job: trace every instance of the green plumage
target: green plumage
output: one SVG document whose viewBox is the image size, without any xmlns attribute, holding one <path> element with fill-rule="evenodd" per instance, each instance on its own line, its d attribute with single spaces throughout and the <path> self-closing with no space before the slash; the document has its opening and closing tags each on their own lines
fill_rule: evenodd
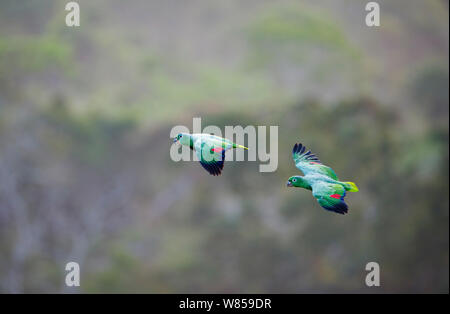
<svg viewBox="0 0 450 314">
<path fill-rule="evenodd" d="M 179 142 L 180 144 L 188 146 L 195 151 L 197 158 L 204 169 L 214 176 L 220 175 L 224 167 L 225 155 L 226 151 L 233 148 L 242 148 L 247 149 L 246 147 L 234 143 L 227 139 L 208 134 L 198 133 L 200 134 L 195 134 L 179 133 L 173 142 Z"/>
<path fill-rule="evenodd" d="M 329 167 L 322 164 L 318 158 L 301 144 L 295 144 L 293 150 L 293 157 L 296 167 L 304 173 L 304 176 L 293 176 L 288 179 L 287 186 L 292 187 L 298 187 L 311 190 L 313 195 L 321 206 L 327 210 L 342 214 L 347 213 L 348 207 L 343 198 L 346 196 L 346 191 L 355 192 L 359 190 L 353 182 L 343 182 L 339 180 L 335 172 Z"/>
</svg>

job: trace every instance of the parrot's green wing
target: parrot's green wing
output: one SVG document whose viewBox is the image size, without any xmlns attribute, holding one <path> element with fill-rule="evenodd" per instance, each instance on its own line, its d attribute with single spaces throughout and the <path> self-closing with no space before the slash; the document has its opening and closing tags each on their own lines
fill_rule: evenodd
<svg viewBox="0 0 450 314">
<path fill-rule="evenodd" d="M 334 171 L 329 166 L 323 165 L 320 161 L 310 150 L 306 151 L 306 147 L 300 143 L 298 144 L 296 143 L 293 148 L 293 158 L 297 168 L 302 171 L 305 175 L 312 174 L 320 174 L 325 175 L 335 180 L 338 180 L 337 176 Z"/>
<path fill-rule="evenodd" d="M 312 185 L 312 192 L 313 196 L 317 199 L 320 205 L 327 210 L 335 212 L 341 214 L 347 213 L 348 209 L 347 205 L 344 201 L 344 199 L 346 192 L 343 186 L 339 184 L 335 184 L 322 181 L 318 181 Z"/>
<path fill-rule="evenodd" d="M 223 170 L 225 158 L 225 153 L 228 149 L 232 148 L 232 144 L 228 143 L 228 141 L 222 141 L 220 138 L 208 136 L 201 136 L 195 139 L 194 145 L 195 151 L 201 165 L 206 170 L 211 174 L 215 176 L 220 175 L 222 170 Z"/>
</svg>

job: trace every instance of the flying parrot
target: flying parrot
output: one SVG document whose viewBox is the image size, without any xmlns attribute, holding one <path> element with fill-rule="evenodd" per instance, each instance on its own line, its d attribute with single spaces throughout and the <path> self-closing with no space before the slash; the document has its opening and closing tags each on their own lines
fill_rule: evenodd
<svg viewBox="0 0 450 314">
<path fill-rule="evenodd" d="M 212 135 L 201 133 L 197 134 L 179 133 L 173 140 L 174 142 L 178 142 L 182 145 L 190 147 L 190 149 L 195 151 L 201 165 L 205 169 L 211 174 L 215 176 L 220 175 L 222 170 L 223 170 L 225 158 L 225 152 L 230 149 L 235 148 L 242 148 L 248 150 L 248 148 L 244 146 L 236 144 L 227 139 Z"/>
<path fill-rule="evenodd" d="M 348 209 L 347 205 L 344 201 L 344 197 L 346 196 L 346 191 L 357 192 L 358 189 L 354 182 L 347 182 L 339 181 L 338 178 L 333 169 L 321 163 L 319 159 L 309 150 L 307 152 L 304 145 L 296 143 L 293 148 L 293 157 L 296 167 L 304 173 L 304 176 L 293 176 L 288 179 L 287 184 L 288 187 L 298 187 L 311 190 L 313 195 L 321 206 L 327 210 L 342 214 L 347 213 Z"/>
</svg>

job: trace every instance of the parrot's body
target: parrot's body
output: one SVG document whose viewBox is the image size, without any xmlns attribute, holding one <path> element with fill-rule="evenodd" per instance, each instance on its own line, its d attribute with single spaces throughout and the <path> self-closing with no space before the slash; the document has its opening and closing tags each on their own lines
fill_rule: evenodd
<svg viewBox="0 0 450 314">
<path fill-rule="evenodd" d="M 337 176 L 331 168 L 321 163 L 319 159 L 301 144 L 295 144 L 293 150 L 293 158 L 297 168 L 305 174 L 304 176 L 293 176 L 288 179 L 287 186 L 304 188 L 312 191 L 313 196 L 315 197 L 320 205 L 327 210 L 342 214 L 347 213 L 348 209 L 347 205 L 344 201 L 344 197 L 346 196 L 346 191 L 357 192 L 358 190 L 357 186 L 352 182 L 345 182 L 339 181 Z"/>
<path fill-rule="evenodd" d="M 222 170 L 223 170 L 225 158 L 225 152 L 234 148 L 239 148 L 248 149 L 248 148 L 233 142 L 227 139 L 212 135 L 200 133 L 196 134 L 180 133 L 174 138 L 174 142 L 178 142 L 183 145 L 187 146 L 194 150 L 199 161 L 203 168 L 213 175 L 220 175 Z"/>
</svg>

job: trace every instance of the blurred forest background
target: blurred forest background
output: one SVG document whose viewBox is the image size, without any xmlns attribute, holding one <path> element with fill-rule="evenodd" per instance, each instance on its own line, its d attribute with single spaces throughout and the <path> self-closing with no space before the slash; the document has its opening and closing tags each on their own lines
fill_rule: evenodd
<svg viewBox="0 0 450 314">
<path fill-rule="evenodd" d="M 351 292 L 449 292 L 449 62 L 449 9 L 447 0 L 412 0 L 378 1 L 381 8 L 381 28 L 365 26 L 365 1 L 312 0 L 308 1 L 233 0 L 221 1 L 78 0 L 81 10 L 81 27 L 70 28 L 65 25 L 65 0 L 0 0 L 0 292 L 145 292 L 152 293 L 235 292 L 254 293 Z M 202 117 L 202 125 L 279 125 L 279 167 L 275 173 L 258 173 L 259 162 L 227 162 L 222 177 L 212 177 L 195 162 L 171 162 L 169 130 L 179 124 L 192 128 L 192 117 Z M 340 178 L 357 182 L 361 192 L 348 194 L 349 214 L 344 217 L 321 209 L 309 192 L 285 188 L 286 178 L 299 173 L 290 157 L 294 142 L 302 142 L 335 170 Z M 65 263 L 76 260 L 81 266 L 81 287 L 65 288 Z M 365 265 L 372 260 L 381 265 L 381 288 L 365 287 Z"/>
</svg>

